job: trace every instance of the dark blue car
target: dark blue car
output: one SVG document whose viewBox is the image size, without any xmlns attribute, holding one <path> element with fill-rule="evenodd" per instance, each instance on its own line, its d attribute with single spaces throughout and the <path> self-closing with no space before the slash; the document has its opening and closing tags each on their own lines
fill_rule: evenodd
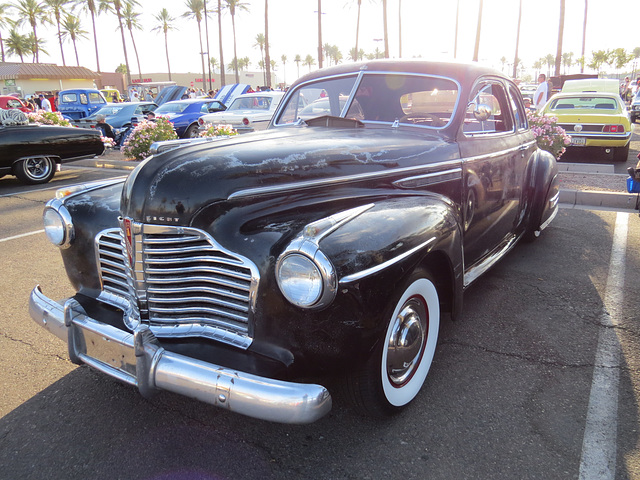
<svg viewBox="0 0 640 480">
<path fill-rule="evenodd" d="M 168 117 L 173 124 L 177 134 L 181 138 L 192 138 L 198 136 L 198 119 L 205 114 L 226 110 L 226 106 L 218 100 L 207 98 L 192 99 L 178 100 L 165 103 L 158 108 L 154 113 L 158 116 L 160 115 Z"/>
<path fill-rule="evenodd" d="M 133 102 L 111 103 L 107 104 L 90 116 L 79 120 L 71 121 L 76 126 L 86 128 L 95 128 L 98 115 L 105 115 L 105 121 L 113 128 L 115 134 L 119 135 L 126 131 L 132 124 L 143 119 L 149 112 L 153 112 L 159 107 L 153 102 L 145 101 L 143 102 Z M 131 122 L 133 117 L 135 117 L 135 121 Z"/>
</svg>

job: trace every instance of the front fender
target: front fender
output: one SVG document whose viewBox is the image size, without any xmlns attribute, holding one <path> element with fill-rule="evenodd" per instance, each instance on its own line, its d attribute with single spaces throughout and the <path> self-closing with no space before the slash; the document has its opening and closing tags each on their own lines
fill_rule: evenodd
<svg viewBox="0 0 640 480">
<path fill-rule="evenodd" d="M 381 277 L 393 283 L 381 286 L 384 292 L 373 293 L 375 297 L 384 298 L 393 292 L 393 286 L 419 266 L 427 268 L 435 278 L 436 283 L 442 288 L 441 296 L 445 302 L 444 308 L 454 314 L 460 311 L 462 296 L 463 263 L 462 256 L 462 241 L 459 208 L 446 197 L 432 194 L 418 196 L 400 197 L 376 202 L 375 205 L 322 239 L 319 247 L 332 262 L 336 270 L 340 289 L 357 288 L 363 281 L 368 285 L 376 284 L 375 277 Z"/>
</svg>

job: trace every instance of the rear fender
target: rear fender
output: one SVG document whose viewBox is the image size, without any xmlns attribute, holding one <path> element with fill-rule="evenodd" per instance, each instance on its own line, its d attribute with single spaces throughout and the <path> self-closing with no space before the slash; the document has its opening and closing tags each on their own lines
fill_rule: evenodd
<svg viewBox="0 0 640 480">
<path fill-rule="evenodd" d="M 553 218 L 557 212 L 559 195 L 558 168 L 556 160 L 553 155 L 546 151 L 539 149 L 534 155 L 533 170 L 530 180 L 529 188 L 530 196 L 530 205 L 527 224 L 528 231 L 536 231 L 543 230 Z"/>
</svg>

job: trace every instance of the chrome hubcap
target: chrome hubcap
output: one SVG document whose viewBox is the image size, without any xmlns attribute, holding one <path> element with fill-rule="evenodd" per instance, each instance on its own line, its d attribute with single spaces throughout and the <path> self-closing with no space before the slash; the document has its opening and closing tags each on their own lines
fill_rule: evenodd
<svg viewBox="0 0 640 480">
<path fill-rule="evenodd" d="M 407 382 L 412 376 L 420 362 L 426 341 L 427 323 L 427 312 L 423 302 L 416 298 L 411 298 L 403 307 L 395 319 L 394 324 L 387 348 L 387 374 L 392 384 L 400 386 Z"/>
<path fill-rule="evenodd" d="M 46 176 L 49 172 L 51 167 L 46 159 L 42 158 L 36 158 L 34 159 L 29 159 L 27 162 L 27 170 L 32 178 L 38 179 Z"/>
</svg>

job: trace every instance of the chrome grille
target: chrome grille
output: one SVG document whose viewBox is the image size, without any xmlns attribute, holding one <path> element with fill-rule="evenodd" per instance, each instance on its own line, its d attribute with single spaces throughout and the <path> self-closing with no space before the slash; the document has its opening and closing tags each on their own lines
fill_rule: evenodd
<svg viewBox="0 0 640 480">
<path fill-rule="evenodd" d="M 99 252 L 103 289 L 124 298 L 135 298 L 144 323 L 148 322 L 154 334 L 160 337 L 207 337 L 246 348 L 250 344 L 249 331 L 249 319 L 258 282 L 257 268 L 247 259 L 223 248 L 209 235 L 199 229 L 179 227 L 138 224 L 134 231 L 132 259 L 135 266 L 135 273 L 127 266 L 125 245 L 121 229 L 106 230 L 98 236 Z"/>
</svg>

